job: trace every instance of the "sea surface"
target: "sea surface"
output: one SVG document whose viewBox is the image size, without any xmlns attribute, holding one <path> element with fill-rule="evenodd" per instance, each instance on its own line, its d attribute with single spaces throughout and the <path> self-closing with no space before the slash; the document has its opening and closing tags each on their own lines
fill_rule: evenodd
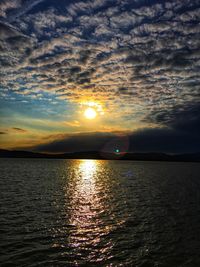
<svg viewBox="0 0 200 267">
<path fill-rule="evenodd" d="M 42 159 L 0 159 L 0 266 L 45 266 L 108 266 L 169 267 L 200 267 L 200 163 L 184 163 L 90 160 L 64 160 Z"/>
</svg>

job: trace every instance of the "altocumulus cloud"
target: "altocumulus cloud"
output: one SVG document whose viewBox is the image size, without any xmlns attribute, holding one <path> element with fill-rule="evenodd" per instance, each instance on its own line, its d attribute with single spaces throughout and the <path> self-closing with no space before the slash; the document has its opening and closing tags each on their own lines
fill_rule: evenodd
<svg viewBox="0 0 200 267">
<path fill-rule="evenodd" d="M 171 134 L 190 137 L 199 133 L 199 98 L 200 43 L 200 5 L 198 0 L 150 1 L 125 0 L 63 1 L 28 0 L 14 1 L 0 1 L 0 27 L 1 31 L 0 40 L 1 51 L 0 58 L 0 63 L 3 68 L 0 77 L 2 94 L 8 98 L 13 93 L 31 95 L 38 91 L 52 93 L 58 98 L 73 102 L 79 102 L 82 98 L 92 95 L 97 100 L 103 101 L 115 110 L 123 108 L 126 120 L 132 123 L 134 117 L 140 122 L 153 123 L 162 128 L 151 130 L 143 130 L 143 136 L 158 131 L 167 139 Z"/>
</svg>

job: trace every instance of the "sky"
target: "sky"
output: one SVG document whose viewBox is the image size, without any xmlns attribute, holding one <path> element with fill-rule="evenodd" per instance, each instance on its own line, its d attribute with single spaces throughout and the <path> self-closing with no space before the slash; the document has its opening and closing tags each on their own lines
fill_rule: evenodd
<svg viewBox="0 0 200 267">
<path fill-rule="evenodd" d="M 153 0 L 49 0 L 0 0 L 0 148 L 55 153 L 89 150 L 101 150 L 113 143 L 116 148 L 121 146 L 132 152 L 148 152 L 191 153 L 200 151 L 200 9 L 200 0 Z M 91 107 L 96 113 L 96 117 L 92 119 L 85 118 L 84 111 Z"/>
</svg>

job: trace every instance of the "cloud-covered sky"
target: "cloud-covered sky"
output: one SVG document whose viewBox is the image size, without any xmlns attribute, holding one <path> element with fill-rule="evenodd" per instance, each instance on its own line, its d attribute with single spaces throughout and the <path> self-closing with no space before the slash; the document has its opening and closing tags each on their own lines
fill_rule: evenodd
<svg viewBox="0 0 200 267">
<path fill-rule="evenodd" d="M 129 137 L 131 150 L 146 151 L 189 152 L 200 151 L 200 31 L 200 0 L 147 1 L 143 0 L 30 0 L 0 0 L 0 116 L 0 147 L 5 148 L 30 148 L 52 152 L 65 151 L 74 144 L 74 150 L 88 149 L 97 148 L 113 136 L 119 133 L 124 133 Z M 99 112 L 96 121 L 86 121 L 82 116 L 84 109 L 90 103 L 95 103 L 96 107 Z"/>
</svg>

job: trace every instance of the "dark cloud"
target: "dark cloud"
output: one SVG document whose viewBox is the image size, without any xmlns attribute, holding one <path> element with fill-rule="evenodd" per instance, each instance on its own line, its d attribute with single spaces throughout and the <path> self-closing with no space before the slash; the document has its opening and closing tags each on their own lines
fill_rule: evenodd
<svg viewBox="0 0 200 267">
<path fill-rule="evenodd" d="M 14 9 L 18 9 L 16 8 L 20 7 L 21 1 L 19 0 L 11 0 L 13 1 L 5 0 L 1 0 L 0 3 L 0 17 L 4 17 L 2 18 L 6 17 L 6 16 L 8 12 L 9 11 Z"/>
<path fill-rule="evenodd" d="M 198 152 L 200 149 L 200 142 L 199 137 L 190 133 L 187 133 L 168 128 L 162 128 L 158 129 L 145 129 L 137 132 L 131 136 L 131 141 L 132 147 L 134 151 L 143 152 L 156 152 L 177 153 L 182 153 L 189 152 L 187 153 Z"/>
<path fill-rule="evenodd" d="M 80 51 L 80 55 L 79 62 L 82 64 L 86 64 L 89 59 L 92 52 L 93 51 L 87 50 L 82 50 L 84 51 Z"/>
<path fill-rule="evenodd" d="M 21 128 L 15 127 L 11 128 L 15 131 L 19 132 L 23 132 L 23 133 L 28 131 L 26 130 Z"/>
<path fill-rule="evenodd" d="M 77 151 L 95 151 L 93 150 L 103 151 L 108 147 L 113 152 L 117 148 L 122 146 L 126 146 L 127 151 L 132 152 L 165 152 L 169 153 L 196 152 L 200 151 L 200 141 L 199 136 L 194 135 L 191 133 L 182 132 L 174 129 L 166 128 L 159 128 L 157 129 L 144 129 L 131 133 L 127 133 L 126 136 L 112 133 L 92 133 L 78 134 L 70 136 L 66 135 L 51 142 L 34 147 L 31 148 L 32 150 L 40 152 L 59 153 L 65 153 Z M 113 146 L 109 146 L 110 143 Z"/>
<path fill-rule="evenodd" d="M 94 134 L 88 133 L 84 133 L 86 134 L 79 134 L 71 136 L 62 137 L 62 138 L 49 143 L 40 145 L 34 148 L 35 151 L 43 151 L 56 153 L 63 152 L 83 151 L 98 150 L 102 148 L 103 146 L 112 135 L 111 134 L 103 133 L 92 133 Z"/>
<path fill-rule="evenodd" d="M 198 103 L 186 103 L 185 107 L 180 106 L 176 106 L 176 107 L 169 111 L 165 110 L 162 111 L 158 110 L 157 111 L 152 113 L 147 120 L 151 120 L 151 119 L 157 124 L 165 125 L 174 129 L 178 131 L 189 133 L 196 136 L 200 136 L 200 102 Z"/>
<path fill-rule="evenodd" d="M 20 35 L 20 34 L 13 26 L 8 24 L 9 23 L 1 22 L 0 20 L 0 38 L 2 39 L 6 39 L 10 37 L 14 37 L 15 36 Z"/>
<path fill-rule="evenodd" d="M 81 72 L 81 67 L 77 66 L 73 66 L 70 70 L 71 71 L 69 71 L 71 75 Z"/>
</svg>

